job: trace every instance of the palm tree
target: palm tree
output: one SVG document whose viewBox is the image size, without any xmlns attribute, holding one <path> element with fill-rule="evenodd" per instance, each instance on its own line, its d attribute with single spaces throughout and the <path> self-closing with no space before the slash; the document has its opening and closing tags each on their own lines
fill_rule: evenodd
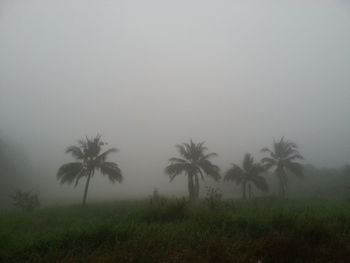
<svg viewBox="0 0 350 263">
<path fill-rule="evenodd" d="M 207 149 L 204 145 L 204 142 L 194 143 L 191 139 L 190 143 L 184 143 L 176 146 L 180 154 L 181 158 L 170 158 L 169 160 L 171 163 L 165 168 L 165 172 L 170 176 L 170 182 L 172 182 L 177 175 L 183 174 L 187 175 L 188 181 L 189 200 L 193 201 L 199 197 L 199 175 L 203 181 L 204 179 L 204 175 L 210 176 L 216 181 L 220 180 L 219 167 L 213 164 L 209 159 L 218 155 L 216 153 L 212 153 L 204 154 Z"/>
<path fill-rule="evenodd" d="M 98 135 L 92 139 L 87 138 L 84 140 L 79 140 L 77 145 L 70 146 L 66 149 L 66 153 L 71 153 L 72 155 L 77 161 L 64 164 L 60 167 L 57 173 L 57 179 L 62 183 L 60 184 L 66 183 L 70 184 L 74 182 L 74 187 L 76 187 L 81 178 L 86 177 L 86 181 L 82 205 L 86 205 L 86 200 L 90 179 L 95 173 L 95 171 L 100 171 L 103 175 L 107 175 L 109 179 L 112 183 L 116 182 L 122 182 L 123 178 L 121 170 L 116 163 L 106 161 L 108 155 L 111 153 L 117 152 L 117 148 L 111 148 L 100 154 L 102 146 L 107 144 L 99 139 L 102 137 Z"/>
<path fill-rule="evenodd" d="M 257 188 L 266 193 L 269 189 L 268 185 L 265 179 L 261 174 L 265 171 L 263 166 L 259 163 L 254 163 L 254 158 L 249 154 L 245 154 L 242 165 L 242 168 L 235 164 L 233 164 L 231 168 L 226 172 L 224 179 L 226 181 L 235 181 L 237 185 L 241 184 L 242 188 L 242 195 L 243 199 L 246 199 L 246 187 L 248 186 L 249 195 L 248 196 L 251 200 L 251 184 L 254 184 L 256 188 Z"/>
<path fill-rule="evenodd" d="M 289 141 L 285 141 L 283 136 L 277 143 L 274 139 L 273 147 L 273 151 L 268 148 L 263 148 L 261 152 L 268 152 L 270 155 L 270 157 L 266 157 L 261 160 L 267 170 L 274 168 L 274 171 L 278 177 L 279 183 L 279 194 L 281 197 L 285 197 L 285 193 L 287 184 L 287 171 L 288 171 L 298 177 L 303 177 L 303 166 L 296 161 L 304 159 L 297 150 L 298 146 L 294 143 Z"/>
</svg>

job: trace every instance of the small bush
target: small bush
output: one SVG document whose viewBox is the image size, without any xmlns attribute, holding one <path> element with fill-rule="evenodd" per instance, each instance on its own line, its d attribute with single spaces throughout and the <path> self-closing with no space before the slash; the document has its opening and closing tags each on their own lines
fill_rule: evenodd
<svg viewBox="0 0 350 263">
<path fill-rule="evenodd" d="M 222 199 L 222 194 L 220 189 L 219 188 L 215 188 L 210 186 L 206 186 L 206 201 L 208 205 L 211 210 L 217 210 L 220 206 Z"/>
<path fill-rule="evenodd" d="M 150 194 L 149 201 L 151 205 L 162 205 L 166 203 L 167 199 L 166 197 L 161 195 L 158 190 L 159 189 L 155 188 L 152 194 L 151 196 Z"/>
<path fill-rule="evenodd" d="M 38 195 L 30 192 L 23 192 L 19 190 L 18 190 L 12 198 L 14 202 L 14 206 L 21 208 L 23 210 L 27 211 L 31 211 L 40 205 L 39 198 L 38 200 Z"/>
</svg>

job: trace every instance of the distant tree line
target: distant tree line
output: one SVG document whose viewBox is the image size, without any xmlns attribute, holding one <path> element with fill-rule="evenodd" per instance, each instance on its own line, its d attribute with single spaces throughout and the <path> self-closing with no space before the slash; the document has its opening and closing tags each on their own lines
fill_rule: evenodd
<svg viewBox="0 0 350 263">
<path fill-rule="evenodd" d="M 310 196 L 319 197 L 350 197 L 350 166 L 346 166 L 340 169 L 316 168 L 311 165 L 302 165 L 299 161 L 304 159 L 298 150 L 298 146 L 293 142 L 286 140 L 282 137 L 279 141 L 273 141 L 272 148 L 262 148 L 262 152 L 268 154 L 257 163 L 251 154 L 245 154 L 241 165 L 233 164 L 226 172 L 221 173 L 219 167 L 211 160 L 219 154 L 209 152 L 204 142 L 196 143 L 192 141 L 176 145 L 180 157 L 171 157 L 165 169 L 165 173 L 169 176 L 171 182 L 179 175 L 186 175 L 189 199 L 193 201 L 199 198 L 200 186 L 200 181 L 204 181 L 206 176 L 218 181 L 232 182 L 241 187 L 242 199 L 252 199 L 254 187 L 266 194 L 271 188 L 269 184 L 277 182 L 278 196 L 285 197 L 287 184 L 295 186 L 287 192 L 294 197 L 306 197 Z M 77 144 L 67 147 L 66 152 L 72 155 L 76 161 L 64 164 L 58 169 L 57 178 L 61 183 L 74 184 L 75 188 L 82 178 L 86 179 L 82 202 L 85 206 L 91 178 L 98 172 L 108 177 L 111 182 L 123 182 L 122 172 L 117 163 L 107 161 L 108 156 L 118 150 L 113 147 L 102 152 L 102 148 L 108 144 L 101 140 L 101 135 L 95 137 L 78 140 Z M 24 174 L 17 169 L 23 164 L 21 155 L 0 138 L 0 163 L 2 182 L 0 189 L 3 196 L 10 189 L 21 184 L 13 184 L 20 179 L 18 174 Z M 296 185 L 295 181 L 288 179 L 289 175 L 293 175 L 297 178 L 305 178 L 303 184 Z M 267 175 L 275 174 L 275 180 L 267 179 Z"/>
<path fill-rule="evenodd" d="M 263 148 L 262 152 L 270 154 L 262 159 L 261 162 L 255 162 L 251 154 L 244 155 L 242 166 L 234 164 L 224 175 L 224 180 L 234 182 L 242 187 L 242 197 L 245 199 L 252 197 L 252 185 L 264 192 L 269 191 L 269 186 L 263 175 L 266 171 L 272 170 L 277 177 L 279 182 L 279 195 L 284 198 L 286 194 L 287 178 L 288 172 L 298 177 L 303 177 L 303 166 L 297 161 L 303 159 L 299 152 L 296 144 L 286 140 L 282 137 L 279 141 L 273 141 L 273 149 Z M 101 153 L 103 146 L 108 143 L 101 141 L 101 136 L 97 135 L 94 139 L 86 138 L 78 141 L 77 145 L 70 146 L 66 149 L 66 153 L 70 153 L 76 161 L 64 164 L 59 169 L 57 173 L 58 180 L 62 183 L 74 183 L 75 188 L 82 177 L 86 179 L 82 204 L 85 205 L 90 181 L 96 171 L 100 172 L 102 175 L 106 175 L 111 182 L 122 182 L 123 179 L 122 172 L 117 163 L 107 161 L 108 155 L 117 151 L 117 148 L 111 148 Z M 176 145 L 180 157 L 173 157 L 169 159 L 170 164 L 166 166 L 165 171 L 169 176 L 171 182 L 179 175 L 183 174 L 187 176 L 189 199 L 193 201 L 199 198 L 200 184 L 200 180 L 204 181 L 206 175 L 217 181 L 221 180 L 220 168 L 212 162 L 211 159 L 218 156 L 217 152 L 207 153 L 208 149 L 204 144 L 204 142 L 196 143 L 190 140 L 190 142 Z"/>
<path fill-rule="evenodd" d="M 303 177 L 303 166 L 297 161 L 303 159 L 296 144 L 286 140 L 282 137 L 279 141 L 274 141 L 272 150 L 263 147 L 262 152 L 270 154 L 262 159 L 260 163 L 255 163 L 251 154 L 245 154 L 241 167 L 235 164 L 225 173 L 224 180 L 236 182 L 237 184 L 242 186 L 242 195 L 245 200 L 247 197 L 246 191 L 248 187 L 248 198 L 251 198 L 251 189 L 252 185 L 265 192 L 269 191 L 269 186 L 262 174 L 270 170 L 276 175 L 279 181 L 279 195 L 284 198 L 286 194 L 287 178 L 287 174 L 290 173 L 298 177 Z M 187 175 L 189 196 L 190 200 L 194 200 L 198 198 L 199 188 L 199 176 L 204 181 L 204 175 L 210 176 L 216 181 L 220 180 L 220 172 L 218 166 L 212 163 L 209 159 L 218 155 L 215 153 L 206 153 L 207 149 L 204 145 L 204 142 L 198 143 L 194 143 L 191 139 L 190 143 L 184 143 L 180 145 L 176 145 L 181 158 L 174 157 L 169 159 L 170 164 L 166 167 L 165 171 L 170 177 L 171 182 L 177 175 L 183 174 Z"/>
</svg>

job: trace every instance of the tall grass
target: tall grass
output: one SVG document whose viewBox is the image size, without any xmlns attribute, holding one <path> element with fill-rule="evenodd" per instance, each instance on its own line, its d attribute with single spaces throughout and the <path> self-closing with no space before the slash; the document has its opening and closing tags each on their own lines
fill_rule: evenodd
<svg viewBox="0 0 350 263">
<path fill-rule="evenodd" d="M 90 205 L 84 209 L 79 206 L 52 207 L 39 209 L 31 213 L 18 212 L 4 213 L 0 216 L 0 261 L 5 262 L 210 262 L 280 262 L 347 262 L 350 257 L 350 206 L 345 203 L 298 202 L 262 199 L 250 202 L 222 201 L 219 207 L 214 211 L 205 200 L 190 205 L 186 200 L 164 199 L 157 200 L 123 201 L 113 203 Z"/>
</svg>

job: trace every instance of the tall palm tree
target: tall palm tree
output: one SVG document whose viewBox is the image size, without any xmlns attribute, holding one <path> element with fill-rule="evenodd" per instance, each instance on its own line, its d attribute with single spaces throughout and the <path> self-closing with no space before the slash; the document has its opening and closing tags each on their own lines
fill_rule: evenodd
<svg viewBox="0 0 350 263">
<path fill-rule="evenodd" d="M 261 160 L 267 170 L 271 169 L 273 168 L 275 173 L 278 177 L 279 183 L 279 195 L 284 198 L 287 185 L 287 172 L 291 173 L 298 177 L 303 177 L 303 166 L 297 160 L 303 160 L 303 158 L 298 151 L 298 147 L 295 143 L 288 141 L 284 140 L 284 136 L 277 143 L 274 139 L 273 147 L 273 151 L 268 148 L 263 148 L 261 152 L 266 152 L 270 154 L 270 157 L 266 157 Z"/>
<path fill-rule="evenodd" d="M 170 164 L 165 168 L 165 172 L 170 176 L 170 182 L 174 180 L 177 175 L 183 174 L 187 175 L 188 181 L 189 200 L 193 201 L 199 197 L 199 175 L 203 181 L 204 179 L 204 175 L 210 176 L 216 181 L 220 180 L 219 167 L 213 164 L 209 159 L 218 155 L 215 153 L 211 153 L 205 154 L 208 148 L 204 146 L 204 142 L 194 143 L 191 139 L 190 143 L 184 143 L 176 146 L 180 154 L 181 158 L 169 158 Z"/>
<path fill-rule="evenodd" d="M 242 195 L 243 199 L 246 199 L 246 187 L 248 186 L 249 195 L 248 196 L 250 200 L 251 196 L 251 184 L 254 184 L 256 188 L 257 188 L 266 193 L 269 189 L 268 185 L 265 179 L 261 174 L 265 171 L 263 166 L 259 163 L 254 163 L 254 158 L 249 154 L 245 154 L 242 165 L 242 167 L 237 166 L 239 165 L 233 164 L 232 166 L 226 173 L 224 179 L 226 181 L 235 181 L 237 185 L 241 184 L 242 188 Z"/>
<path fill-rule="evenodd" d="M 86 177 L 86 181 L 82 205 L 86 205 L 86 199 L 90 180 L 96 172 L 94 171 L 100 171 L 103 175 L 107 175 L 109 180 L 113 183 L 116 181 L 118 182 L 122 182 L 123 178 L 121 170 L 116 163 L 106 161 L 108 155 L 111 153 L 117 152 L 117 148 L 111 148 L 101 153 L 101 147 L 107 143 L 101 141 L 101 136 L 97 135 L 96 137 L 91 139 L 87 138 L 82 140 L 78 140 L 78 145 L 69 146 L 66 150 L 66 153 L 70 153 L 78 161 L 64 164 L 60 167 L 57 173 L 57 179 L 62 183 L 60 184 L 66 183 L 70 184 L 74 182 L 74 187 L 76 187 L 81 178 Z"/>
</svg>

